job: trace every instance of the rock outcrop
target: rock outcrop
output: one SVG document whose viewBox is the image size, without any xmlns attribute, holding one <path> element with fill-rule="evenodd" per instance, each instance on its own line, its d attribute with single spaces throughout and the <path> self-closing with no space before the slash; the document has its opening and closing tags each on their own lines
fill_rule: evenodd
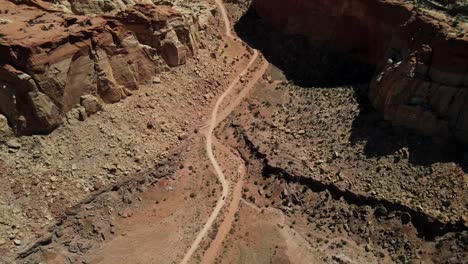
<svg viewBox="0 0 468 264">
<path fill-rule="evenodd" d="M 0 114 L 6 116 L 9 123 L 17 134 L 25 134 L 48 133 L 61 124 L 66 113 L 79 106 L 81 96 L 89 94 L 94 96 L 102 103 L 114 103 L 127 96 L 162 70 L 166 64 L 173 66 L 183 64 L 186 58 L 196 53 L 197 46 L 193 23 L 188 23 L 182 14 L 169 6 L 159 7 L 154 5 L 140 6 L 128 10 L 129 16 L 123 11 L 117 15 L 83 16 L 57 11 L 55 6 L 39 0 L 25 1 L 21 4 L 0 0 L 0 58 Z M 145 33 L 150 35 L 146 40 Z M 147 26 L 151 29 L 143 30 Z"/>
<path fill-rule="evenodd" d="M 195 32 L 197 32 L 196 25 L 191 17 L 186 17 L 178 11 L 169 6 L 157 6 L 145 4 L 137 4 L 123 12 L 119 12 L 116 16 L 123 24 L 126 28 L 135 33 L 139 41 L 144 44 L 153 47 L 169 66 L 177 66 L 185 63 L 187 58 L 196 54 L 198 41 Z"/>
<path fill-rule="evenodd" d="M 2 142 L 6 141 L 9 137 L 13 135 L 13 132 L 8 123 L 8 121 L 6 117 L 2 115 L 0 115 L 0 142 Z"/>
<path fill-rule="evenodd" d="M 297 0 L 293 1 L 279 0 L 254 0 L 252 4 L 261 17 L 276 28 L 287 33 L 305 35 L 315 46 L 332 48 L 352 55 L 355 59 L 371 63 L 376 66 L 376 72 L 371 82 L 369 98 L 375 108 L 396 125 L 401 125 L 418 131 L 423 134 L 448 138 L 454 138 L 468 144 L 468 37 L 466 24 L 435 11 L 418 7 L 406 1 L 398 0 Z"/>
<path fill-rule="evenodd" d="M 45 0 L 55 4 L 54 7 L 67 12 L 71 12 L 75 14 L 84 15 L 109 13 L 123 11 L 132 6 L 138 4 L 151 4 L 154 2 L 151 0 L 111 0 L 113 1 L 105 0 Z"/>
</svg>

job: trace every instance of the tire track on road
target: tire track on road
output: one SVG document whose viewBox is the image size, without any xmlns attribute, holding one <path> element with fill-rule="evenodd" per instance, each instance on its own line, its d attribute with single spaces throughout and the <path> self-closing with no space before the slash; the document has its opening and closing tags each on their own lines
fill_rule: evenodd
<svg viewBox="0 0 468 264">
<path fill-rule="evenodd" d="M 229 192 L 229 184 L 220 166 L 213 153 L 213 133 L 218 124 L 223 120 L 218 120 L 218 115 L 219 109 L 224 100 L 239 82 L 242 77 L 246 75 L 248 71 L 252 66 L 259 56 L 259 52 L 254 49 L 254 53 L 249 63 L 244 69 L 230 84 L 226 90 L 218 99 L 212 111 L 208 130 L 206 134 L 206 144 L 205 146 L 208 157 L 222 186 L 222 194 L 217 203 L 213 211 L 202 229 L 198 234 L 194 241 L 182 260 L 180 264 L 184 264 L 188 263 L 194 253 L 198 248 L 203 239 L 212 227 L 214 222 L 224 206 Z M 226 8 L 221 0 L 215 0 L 223 18 L 225 25 L 225 35 L 234 39 L 233 40 L 240 40 L 232 35 L 231 28 L 231 23 L 227 14 Z M 227 116 L 225 112 L 223 117 Z"/>
</svg>

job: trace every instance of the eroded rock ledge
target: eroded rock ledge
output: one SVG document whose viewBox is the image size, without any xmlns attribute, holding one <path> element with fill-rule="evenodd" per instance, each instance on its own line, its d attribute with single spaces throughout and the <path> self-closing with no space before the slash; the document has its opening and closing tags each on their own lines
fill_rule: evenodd
<svg viewBox="0 0 468 264">
<path fill-rule="evenodd" d="M 454 138 L 464 143 L 468 143 L 468 39 L 466 24 L 454 20 L 434 11 L 420 9 L 407 1 L 397 0 L 353 0 L 349 1 L 331 0 L 298 0 L 294 1 L 276 0 L 254 0 L 252 4 L 261 17 L 276 28 L 287 33 L 304 35 L 317 47 L 331 47 L 351 55 L 358 60 L 369 62 L 376 66 L 376 71 L 371 81 L 369 97 L 375 108 L 396 125 L 400 125 L 414 129 L 426 135 Z"/>
<path fill-rule="evenodd" d="M 9 125 L 18 134 L 49 133 L 62 123 L 65 115 L 80 104 L 83 95 L 94 95 L 100 103 L 114 103 L 129 95 L 166 67 L 184 64 L 186 59 L 197 53 L 197 33 L 198 25 L 193 18 L 183 14 L 170 6 L 159 6 L 152 4 L 136 4 L 123 11 L 115 10 L 111 13 L 91 16 L 77 15 L 62 11 L 58 7 L 42 1 L 16 1 L 20 4 L 5 0 L 0 0 L 0 79 L 0 114 L 6 116 Z"/>
</svg>

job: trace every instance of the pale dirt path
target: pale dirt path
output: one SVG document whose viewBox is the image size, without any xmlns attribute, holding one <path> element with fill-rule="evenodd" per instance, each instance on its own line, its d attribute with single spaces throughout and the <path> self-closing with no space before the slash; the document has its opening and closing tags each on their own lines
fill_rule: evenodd
<svg viewBox="0 0 468 264">
<path fill-rule="evenodd" d="M 225 33 L 227 37 L 231 37 L 231 38 L 239 40 L 238 38 L 232 35 L 231 24 L 230 20 L 228 16 L 227 11 L 222 0 L 215 0 L 216 4 L 222 15 L 225 26 Z"/>
<path fill-rule="evenodd" d="M 322 257 L 326 255 L 324 250 L 317 250 L 313 248 L 307 240 L 300 234 L 286 223 L 286 218 L 284 214 L 278 209 L 270 207 L 266 208 L 263 208 L 264 211 L 269 211 L 278 217 L 275 218 L 271 217 L 271 221 L 276 222 L 276 227 L 279 232 L 283 238 L 287 246 L 286 253 L 291 263 L 301 264 L 318 263 L 323 263 Z M 249 202 L 244 199 L 241 199 L 244 204 L 250 207 L 259 213 L 261 213 L 262 209 L 253 204 Z"/>
<path fill-rule="evenodd" d="M 191 247 L 181 262 L 181 264 L 187 264 L 191 257 L 198 247 L 202 240 L 206 235 L 211 228 L 216 218 L 225 204 L 225 199 L 227 198 L 229 189 L 229 184 L 225 177 L 223 172 L 213 154 L 212 140 L 214 129 L 216 128 L 218 111 L 220 106 L 224 99 L 235 86 L 239 81 L 241 76 L 245 75 L 249 68 L 254 63 L 258 56 L 258 52 L 255 51 L 254 55 L 250 62 L 241 74 L 230 84 L 228 88 L 218 99 L 212 112 L 212 115 L 209 124 L 209 128 L 206 134 L 207 139 L 206 142 L 206 149 L 209 159 L 213 166 L 218 179 L 222 185 L 222 195 L 218 201 L 216 206 L 203 228 L 199 233 L 196 238 Z"/>
<path fill-rule="evenodd" d="M 232 225 L 235 219 L 235 213 L 239 211 L 239 206 L 242 196 L 243 179 L 245 175 L 245 167 L 242 160 L 241 167 L 238 172 L 239 174 L 239 179 L 233 191 L 233 196 L 226 215 L 220 226 L 217 234 L 215 238 L 211 243 L 207 251 L 205 252 L 201 264 L 210 264 L 214 262 L 221 248 L 223 243 L 232 227 Z M 254 74 L 252 78 L 242 91 L 238 95 L 235 101 L 228 105 L 220 115 L 220 118 L 217 123 L 221 122 L 223 120 L 231 113 L 250 91 L 266 71 L 269 65 L 269 62 L 264 62 L 261 68 Z"/>
<path fill-rule="evenodd" d="M 228 211 L 225 217 L 223 222 L 219 228 L 218 232 L 215 238 L 211 243 L 210 246 L 203 256 L 201 263 L 204 264 L 212 264 L 215 260 L 221 247 L 224 240 L 227 236 L 230 230 L 235 219 L 235 214 L 238 210 L 242 195 L 243 179 L 245 172 L 245 166 L 241 166 L 239 169 L 240 176 L 236 185 L 234 188 L 232 196 L 232 200 L 229 206 Z"/>
<path fill-rule="evenodd" d="M 269 66 L 269 62 L 265 60 L 261 65 L 259 70 L 256 71 L 249 82 L 236 97 L 234 101 L 229 104 L 219 115 L 218 124 L 223 120 L 229 116 L 232 112 L 244 99 L 249 93 L 250 91 L 255 85 L 267 70 Z"/>
<path fill-rule="evenodd" d="M 188 263 L 193 254 L 198 248 L 202 240 L 211 228 L 215 220 L 224 206 L 229 190 L 229 184 L 222 170 L 214 156 L 213 151 L 213 145 L 212 141 L 213 133 L 218 123 L 218 112 L 221 104 L 226 97 L 234 88 L 239 82 L 241 78 L 245 75 L 256 60 L 260 54 L 255 49 L 254 54 L 246 68 L 233 80 L 226 90 L 218 99 L 213 109 L 208 130 L 206 134 L 206 149 L 209 159 L 213 166 L 219 181 L 222 185 L 222 195 L 219 199 L 212 213 L 187 252 L 181 262 L 181 264 L 185 264 Z M 230 21 L 228 17 L 227 12 L 221 0 L 215 0 L 216 3 L 221 12 L 226 28 L 226 36 L 234 38 L 231 31 Z"/>
</svg>

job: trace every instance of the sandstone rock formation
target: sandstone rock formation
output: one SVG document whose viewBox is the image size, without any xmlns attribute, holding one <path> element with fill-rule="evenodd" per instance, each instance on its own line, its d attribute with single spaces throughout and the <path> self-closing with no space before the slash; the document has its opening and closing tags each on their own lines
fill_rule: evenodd
<svg viewBox="0 0 468 264">
<path fill-rule="evenodd" d="M 80 97 L 87 94 L 95 95 L 103 103 L 114 103 L 131 94 L 131 90 L 139 89 L 139 84 L 147 82 L 157 73 L 163 70 L 164 60 L 172 67 L 184 63 L 186 58 L 194 54 L 197 48 L 195 28 L 192 23 L 188 23 L 182 15 L 171 7 L 159 7 L 152 5 L 140 6 L 130 10 L 128 15 L 123 11 L 116 17 L 110 15 L 89 17 L 54 11 L 54 6 L 38 0 L 24 1 L 23 5 L 4 0 L 0 0 L 1 21 L 0 28 L 0 111 L 9 121 L 16 133 L 23 134 L 48 133 L 61 124 L 66 113 L 80 104 Z M 129 21 L 124 27 L 120 21 Z M 146 31 L 147 25 L 151 31 Z M 146 33 L 151 36 L 145 38 Z"/>
<path fill-rule="evenodd" d="M 157 6 L 145 4 L 138 4 L 122 12 L 119 12 L 116 16 L 130 31 L 134 32 L 140 42 L 151 47 L 155 48 L 169 66 L 177 66 L 185 63 L 186 59 L 197 53 L 197 37 L 195 33 L 198 30 L 192 20 L 188 21 L 191 17 L 185 17 L 173 8 L 168 6 Z"/>
<path fill-rule="evenodd" d="M 64 11 L 70 12 L 81 15 L 98 14 L 109 13 L 114 12 L 123 11 L 132 6 L 139 3 L 146 4 L 151 4 L 154 2 L 150 0 L 114 0 L 110 1 L 106 0 L 95 0 L 91 1 L 75 0 L 45 0 L 55 4 L 55 7 L 60 9 Z"/>
<path fill-rule="evenodd" d="M 383 113 L 385 118 L 397 125 L 401 125 L 431 136 L 441 136 L 445 138 L 455 138 L 468 144 L 468 37 L 466 33 L 467 25 L 443 14 L 415 6 L 407 1 L 397 0 L 353 0 L 349 1 L 331 0 L 298 0 L 294 1 L 276 0 L 253 0 L 253 6 L 261 17 L 278 29 L 288 33 L 305 35 L 316 46 L 330 47 L 351 54 L 354 58 L 372 63 L 377 67 L 371 84 L 369 97 L 374 107 Z"/>
</svg>

